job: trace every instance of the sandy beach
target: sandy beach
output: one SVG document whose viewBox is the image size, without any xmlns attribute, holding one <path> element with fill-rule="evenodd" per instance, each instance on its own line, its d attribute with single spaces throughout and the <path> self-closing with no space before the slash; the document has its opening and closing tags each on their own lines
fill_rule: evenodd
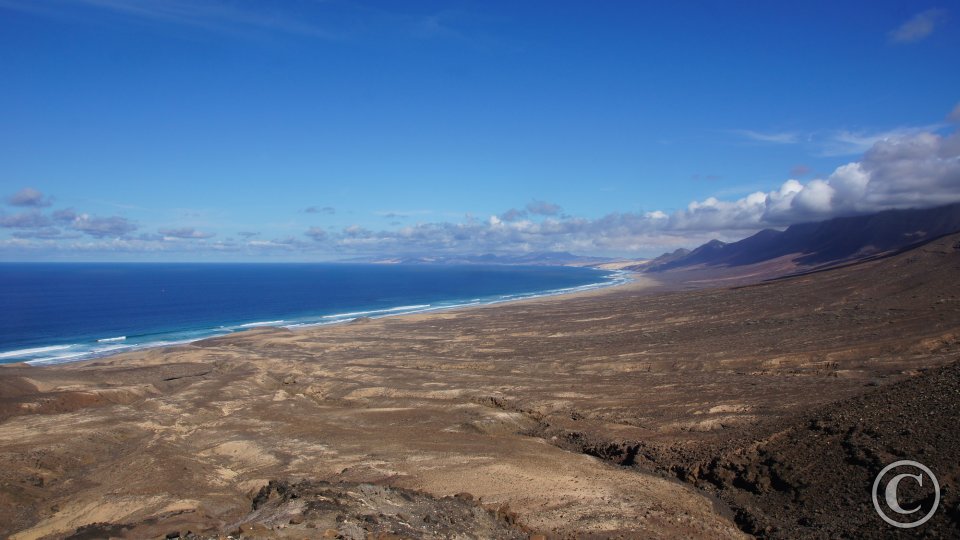
<svg viewBox="0 0 960 540">
<path fill-rule="evenodd" d="M 750 534 L 795 535 L 801 515 L 828 536 L 856 525 L 879 529 L 866 497 L 830 515 L 817 514 L 805 494 L 815 476 L 830 477 L 811 464 L 824 453 L 795 444 L 777 451 L 776 438 L 795 436 L 826 410 L 840 423 L 847 412 L 906 384 L 920 385 L 958 359 L 960 332 L 959 237 L 947 237 L 910 252 L 841 269 L 753 285 L 683 290 L 643 277 L 619 287 L 496 305 L 393 317 L 299 330 L 261 328 L 185 345 L 50 367 L 0 366 L 0 534 L 18 538 L 162 537 L 173 532 L 213 537 L 243 531 L 247 537 L 360 537 L 388 533 L 411 537 L 685 537 L 738 538 Z M 927 457 L 952 475 L 958 470 L 955 450 L 935 442 Z M 756 452 L 767 445 L 773 452 L 795 452 L 784 472 Z M 943 417 L 916 421 L 914 430 L 950 421 L 948 406 Z M 827 465 L 841 475 L 847 467 L 871 468 L 841 461 Z M 923 392 L 910 391 L 904 400 L 919 399 Z M 956 525 L 942 516 L 942 531 Z"/>
</svg>

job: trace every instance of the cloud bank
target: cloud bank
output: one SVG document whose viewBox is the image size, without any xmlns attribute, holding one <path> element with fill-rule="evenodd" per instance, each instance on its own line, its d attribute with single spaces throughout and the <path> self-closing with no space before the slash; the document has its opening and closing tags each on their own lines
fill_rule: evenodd
<svg viewBox="0 0 960 540">
<path fill-rule="evenodd" d="M 684 209 L 673 212 L 614 213 L 595 219 L 562 216 L 558 205 L 541 201 L 532 202 L 523 210 L 512 209 L 484 220 L 468 218 L 461 222 L 421 223 L 392 230 L 375 231 L 356 226 L 314 238 L 335 251 L 377 253 L 484 252 L 563 250 L 602 254 L 650 253 L 680 245 L 693 245 L 713 237 L 736 239 L 760 229 L 899 208 L 920 208 L 960 202 L 960 134 L 942 136 L 932 132 L 899 131 L 876 140 L 861 159 L 838 167 L 828 176 L 807 181 L 788 179 L 775 190 L 752 193 L 737 200 L 722 200 L 712 197 L 691 203 Z"/>
<path fill-rule="evenodd" d="M 278 252 L 324 258 L 418 254 L 516 253 L 538 251 L 568 251 L 585 254 L 635 256 L 655 255 L 680 246 L 694 246 L 713 238 L 735 240 L 765 228 L 900 208 L 920 208 L 960 202 L 960 133 L 942 135 L 932 131 L 900 130 L 875 140 L 859 160 L 846 163 L 825 176 L 808 180 L 788 179 L 774 190 L 755 192 L 733 201 L 710 197 L 669 213 L 662 211 L 613 213 L 594 219 L 567 215 L 559 205 L 541 199 L 484 219 L 468 215 L 459 221 L 421 222 L 379 231 L 354 224 L 338 230 L 313 226 L 282 238 L 265 239 L 250 232 L 239 232 L 240 241 L 211 239 L 215 234 L 184 227 L 159 228 L 160 235 L 131 236 L 139 227 L 121 216 L 99 217 L 64 208 L 47 213 L 35 204 L 18 204 L 30 208 L 10 213 L 0 212 L 0 228 L 11 230 L 9 238 L 0 240 L 0 250 L 16 249 L 146 251 L 183 250 L 195 252 L 224 251 L 266 256 Z M 17 195 L 26 192 L 22 190 L 7 200 L 13 205 Z M 31 195 L 24 200 L 45 200 Z"/>
</svg>

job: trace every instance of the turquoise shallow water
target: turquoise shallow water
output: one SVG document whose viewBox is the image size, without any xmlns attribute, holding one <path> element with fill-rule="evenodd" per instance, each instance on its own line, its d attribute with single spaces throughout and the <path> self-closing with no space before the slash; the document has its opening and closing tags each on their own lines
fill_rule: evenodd
<svg viewBox="0 0 960 540">
<path fill-rule="evenodd" d="M 624 274 L 585 268 L 542 266 L 317 264 L 68 264 L 0 264 L 0 356 L 0 363 L 27 361 L 36 364 L 68 362 L 140 348 L 187 342 L 264 325 L 295 327 L 341 322 L 360 316 L 382 316 L 502 301 L 604 286 L 624 280 Z"/>
</svg>

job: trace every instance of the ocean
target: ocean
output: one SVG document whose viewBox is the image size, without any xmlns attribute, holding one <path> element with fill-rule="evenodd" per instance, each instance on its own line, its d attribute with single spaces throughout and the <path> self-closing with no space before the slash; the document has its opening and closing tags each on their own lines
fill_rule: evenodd
<svg viewBox="0 0 960 540">
<path fill-rule="evenodd" d="M 301 327 L 342 322 L 362 316 L 376 317 L 496 302 L 606 286 L 625 280 L 624 273 L 572 267 L 540 266 L 312 264 L 4 263 L 0 265 L 0 363 L 27 362 L 36 365 L 75 361 L 142 348 L 183 343 L 260 326 Z"/>
</svg>

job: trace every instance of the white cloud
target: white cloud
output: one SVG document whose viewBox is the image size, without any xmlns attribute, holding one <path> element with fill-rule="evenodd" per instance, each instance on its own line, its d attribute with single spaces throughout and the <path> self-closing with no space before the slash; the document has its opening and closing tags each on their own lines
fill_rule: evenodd
<svg viewBox="0 0 960 540">
<path fill-rule="evenodd" d="M 761 195 L 755 202 L 764 206 L 765 211 L 757 226 L 784 224 L 805 220 L 822 219 L 836 216 L 872 212 L 894 208 L 927 207 L 960 201 L 960 146 L 957 132 L 946 137 L 928 132 L 877 141 L 861 160 L 838 167 L 830 176 L 803 184 L 795 180 L 786 181 L 779 190 Z M 742 205 L 751 206 L 741 199 L 730 206 Z"/>
<path fill-rule="evenodd" d="M 827 181 L 816 179 L 810 182 L 802 189 L 797 193 L 792 203 L 799 211 L 813 215 L 822 215 L 830 212 L 835 190 Z"/>
<path fill-rule="evenodd" d="M 534 200 L 526 205 L 526 211 L 534 215 L 553 216 L 558 214 L 562 209 L 559 205 L 541 200 Z"/>
<path fill-rule="evenodd" d="M 122 237 L 136 230 L 137 226 L 125 218 L 116 216 L 106 217 L 99 217 L 86 214 L 78 214 L 71 223 L 69 227 L 75 230 L 97 238 L 111 238 Z"/>
<path fill-rule="evenodd" d="M 49 197 L 45 197 L 41 192 L 33 188 L 25 187 L 6 199 L 10 205 L 24 207 L 34 207 L 38 208 L 51 206 L 52 202 Z"/>
<path fill-rule="evenodd" d="M 942 9 L 929 9 L 915 15 L 893 30 L 889 34 L 890 40 L 895 43 L 909 43 L 919 41 L 931 35 L 935 29 L 946 17 L 946 11 Z"/>
<path fill-rule="evenodd" d="M 519 212 L 510 212 L 481 221 L 469 220 L 462 223 L 423 223 L 393 231 L 374 231 L 354 226 L 329 236 L 333 246 L 343 250 L 385 253 L 404 253 L 569 250 L 590 253 L 628 253 L 696 243 L 711 237 L 734 240 L 759 229 L 895 208 L 928 207 L 960 201 L 960 135 L 941 136 L 930 132 L 903 132 L 878 139 L 861 159 L 838 167 L 828 176 L 803 182 L 790 178 L 770 192 L 759 191 L 735 200 L 722 200 L 714 197 L 692 202 L 684 209 L 670 214 L 660 211 L 640 213 L 615 213 L 596 219 L 550 216 L 540 220 L 522 219 Z"/>
</svg>

